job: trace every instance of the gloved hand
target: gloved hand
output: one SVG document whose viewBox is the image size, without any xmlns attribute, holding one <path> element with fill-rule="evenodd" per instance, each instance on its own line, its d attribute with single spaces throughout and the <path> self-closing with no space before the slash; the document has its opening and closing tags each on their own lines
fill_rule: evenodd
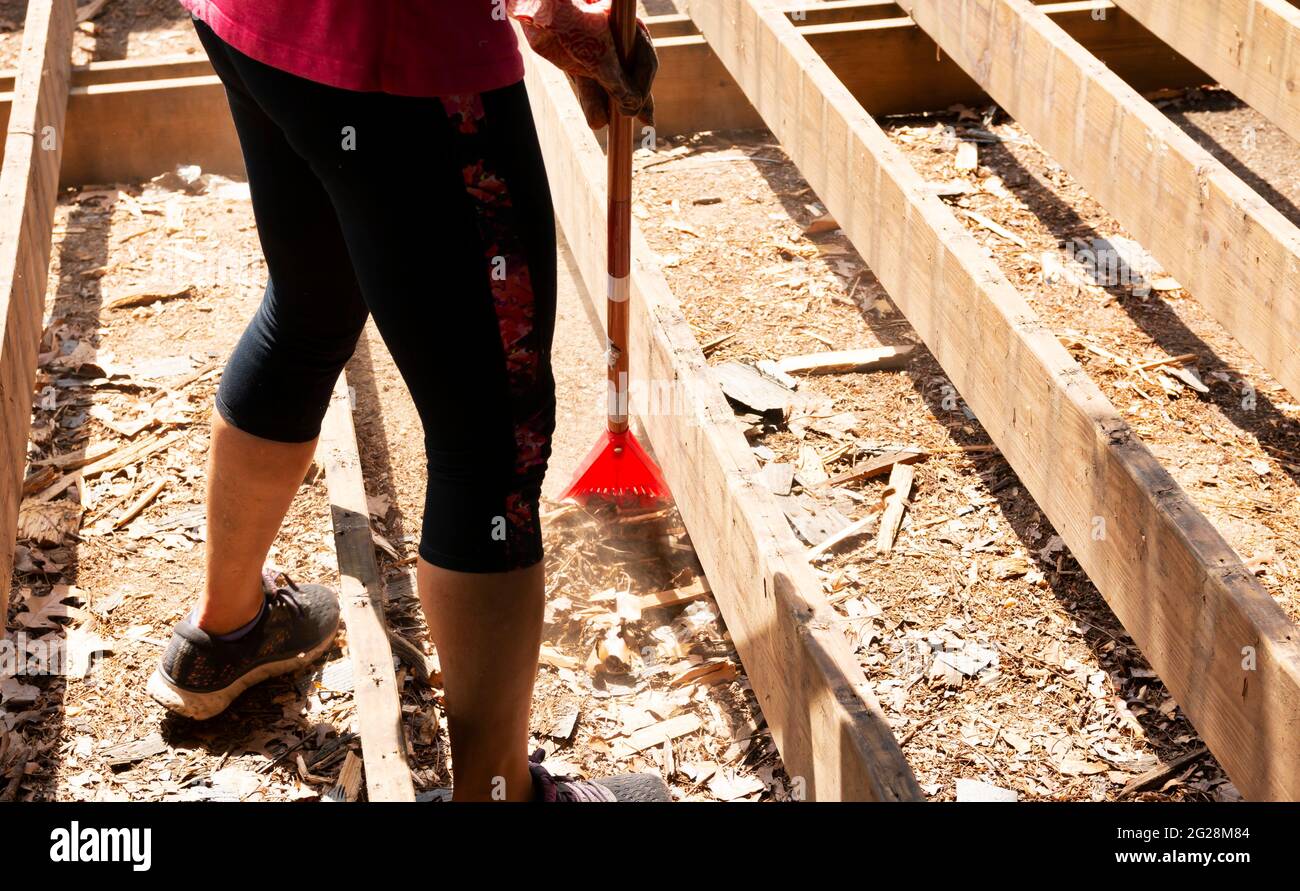
<svg viewBox="0 0 1300 891">
<path fill-rule="evenodd" d="M 589 126 L 597 130 L 608 124 L 611 97 L 621 112 L 653 126 L 653 98 L 650 90 L 659 64 L 647 27 L 638 20 L 637 35 L 627 68 L 621 64 L 609 23 L 611 0 L 506 0 L 507 14 L 519 21 L 532 50 L 568 74 L 574 85 Z"/>
</svg>

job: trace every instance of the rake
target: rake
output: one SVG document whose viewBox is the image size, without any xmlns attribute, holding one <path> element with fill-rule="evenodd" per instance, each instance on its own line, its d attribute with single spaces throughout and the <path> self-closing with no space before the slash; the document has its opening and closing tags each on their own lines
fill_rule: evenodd
<svg viewBox="0 0 1300 891">
<path fill-rule="evenodd" d="M 669 491 L 660 469 L 631 432 L 628 421 L 629 355 L 628 344 L 631 255 L 631 222 L 633 117 L 622 115 L 612 102 L 607 147 L 608 171 L 608 235 L 607 264 L 609 279 L 607 306 L 607 428 L 579 468 L 563 497 L 584 504 L 595 498 L 624 506 L 649 506 L 668 499 Z M 637 30 L 635 0 L 614 0 L 609 20 L 619 54 L 625 62 L 631 58 Z"/>
</svg>

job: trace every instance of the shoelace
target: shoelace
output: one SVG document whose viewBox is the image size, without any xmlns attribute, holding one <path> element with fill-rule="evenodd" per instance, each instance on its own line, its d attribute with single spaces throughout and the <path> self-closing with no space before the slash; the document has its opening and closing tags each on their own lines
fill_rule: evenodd
<svg viewBox="0 0 1300 891">
<path fill-rule="evenodd" d="M 273 608 L 277 606 L 289 606 L 300 616 L 303 611 L 302 606 L 293 594 L 299 590 L 298 585 L 282 570 L 269 565 L 262 570 L 262 585 L 268 608 Z M 280 585 L 280 579 L 284 579 L 284 584 Z"/>
</svg>

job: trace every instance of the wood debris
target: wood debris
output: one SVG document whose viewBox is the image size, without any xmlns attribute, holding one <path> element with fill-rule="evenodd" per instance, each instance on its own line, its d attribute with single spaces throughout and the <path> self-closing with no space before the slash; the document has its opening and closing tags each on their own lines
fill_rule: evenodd
<svg viewBox="0 0 1300 891">
<path fill-rule="evenodd" d="M 777 361 L 776 366 L 780 371 L 792 374 L 822 374 L 898 370 L 906 367 L 911 358 L 914 348 L 910 346 L 885 346 L 853 350 L 825 352 L 786 358 Z"/>
<path fill-rule="evenodd" d="M 744 363 L 728 361 L 712 367 L 712 371 L 726 396 L 733 404 L 778 422 L 784 421 L 789 415 L 796 400 L 795 394 L 764 375 L 755 368 Z"/>
<path fill-rule="evenodd" d="M 1022 249 L 1028 249 L 1028 245 L 1022 238 L 1003 226 L 984 215 L 974 211 L 962 208 L 960 212 L 987 230 L 1015 244 Z"/>
<path fill-rule="evenodd" d="M 684 714 L 637 730 L 618 742 L 625 752 L 633 753 L 661 745 L 665 742 L 700 730 L 704 722 L 695 714 Z"/>
<path fill-rule="evenodd" d="M 120 295 L 105 302 L 103 309 L 108 310 L 131 308 L 144 306 L 159 302 L 187 298 L 193 296 L 195 290 L 193 285 L 186 285 L 176 288 L 153 288 L 138 290 Z"/>
<path fill-rule="evenodd" d="M 363 766 L 362 759 L 349 749 L 346 755 L 336 783 L 332 789 L 321 800 L 328 801 L 354 802 L 358 800 L 363 775 L 362 770 Z"/>
<path fill-rule="evenodd" d="M 893 465 L 889 478 L 891 493 L 888 497 L 880 521 L 876 542 L 876 550 L 878 554 L 887 554 L 892 550 L 896 537 L 901 526 L 915 476 L 915 465 L 900 462 Z"/>
<path fill-rule="evenodd" d="M 976 170 L 979 163 L 978 147 L 974 141 L 958 141 L 954 166 L 958 171 L 969 172 Z"/>
</svg>

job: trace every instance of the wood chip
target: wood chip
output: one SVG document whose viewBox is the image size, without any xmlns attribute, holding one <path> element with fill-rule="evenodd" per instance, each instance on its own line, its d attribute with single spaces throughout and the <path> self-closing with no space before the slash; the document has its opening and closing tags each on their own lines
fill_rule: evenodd
<svg viewBox="0 0 1300 891">
<path fill-rule="evenodd" d="M 732 403 L 776 421 L 782 421 L 788 416 L 795 401 L 795 394 L 764 375 L 752 366 L 731 360 L 713 367 L 712 371 L 723 392 Z"/>
<path fill-rule="evenodd" d="M 127 293 L 112 299 L 104 303 L 102 309 L 109 310 L 131 308 L 148 305 L 153 303 L 186 298 L 193 296 L 195 292 L 194 285 L 187 285 L 177 289 L 168 289 L 148 288 Z"/>
<path fill-rule="evenodd" d="M 816 235 L 834 231 L 840 227 L 834 217 L 829 214 L 822 214 L 809 222 L 803 229 L 803 236 L 809 236 Z"/>
<path fill-rule="evenodd" d="M 876 519 L 875 512 L 856 521 L 809 550 L 807 554 L 809 560 L 817 560 L 826 555 L 831 549 L 848 540 L 864 533 L 867 529 Z"/>
<path fill-rule="evenodd" d="M 1018 802 L 1018 795 L 1015 791 L 979 781 L 960 778 L 956 780 L 956 801 L 961 802 Z"/>
<path fill-rule="evenodd" d="M 766 464 L 760 472 L 759 477 L 765 487 L 775 495 L 789 495 L 794 481 L 795 468 L 787 463 L 774 461 Z"/>
<path fill-rule="evenodd" d="M 953 164 L 957 170 L 965 172 L 974 171 L 978 166 L 978 149 L 977 144 L 971 141 L 962 141 L 957 144 L 956 156 Z"/>
<path fill-rule="evenodd" d="M 1024 250 L 1028 250 L 1028 244 L 1019 236 L 982 214 L 962 207 L 960 212 L 982 227 L 1017 245 Z"/>
<path fill-rule="evenodd" d="M 1136 777 L 1127 783 L 1116 796 L 1117 800 L 1121 800 L 1167 779 L 1186 766 L 1208 755 L 1208 751 L 1203 745 L 1169 762 L 1157 766 Z"/>
<path fill-rule="evenodd" d="M 662 745 L 665 741 L 677 738 L 699 730 L 702 726 L 702 721 L 697 715 L 686 713 L 638 730 L 620 742 L 620 746 L 633 753 L 639 752 L 649 748 Z"/>
<path fill-rule="evenodd" d="M 81 521 L 82 507 L 78 504 L 66 500 L 43 502 L 36 499 L 27 499 L 20 504 L 17 526 L 17 540 L 34 542 L 42 545 L 57 546 L 63 543 L 67 535 L 78 530 Z"/>
<path fill-rule="evenodd" d="M 899 451 L 889 453 L 864 461 L 854 468 L 829 478 L 823 485 L 824 488 L 831 488 L 848 482 L 869 479 L 891 472 L 896 463 L 912 463 L 922 460 L 928 455 L 925 451 Z"/>
<path fill-rule="evenodd" d="M 125 767 L 166 751 L 170 748 L 160 733 L 154 733 L 141 739 L 129 741 L 109 746 L 100 751 L 100 757 L 111 768 L 115 769 Z"/>
<path fill-rule="evenodd" d="M 914 346 L 884 346 L 852 350 L 824 352 L 784 358 L 775 362 L 779 371 L 792 374 L 817 374 L 863 372 L 887 370 L 898 370 L 906 367 L 914 352 Z"/>
<path fill-rule="evenodd" d="M 903 519 L 906 505 L 911 492 L 915 474 L 915 466 L 907 463 L 896 463 L 890 472 L 889 485 L 893 492 L 888 498 L 878 529 L 876 548 L 878 554 L 886 554 L 891 551 Z"/>
<path fill-rule="evenodd" d="M 717 660 L 696 665 L 674 677 L 670 683 L 671 687 L 676 688 L 692 683 L 700 683 L 708 685 L 733 680 L 738 674 L 735 664 L 728 660 Z"/>
<path fill-rule="evenodd" d="M 640 596 L 640 606 L 642 610 L 675 606 L 694 601 L 709 595 L 710 589 L 704 577 L 698 577 L 689 585 L 668 590 L 648 593 Z"/>
<path fill-rule="evenodd" d="M 1177 355 L 1158 357 L 1154 359 L 1135 364 L 1133 367 L 1137 370 L 1147 370 L 1163 366 L 1172 365 L 1182 365 L 1197 362 L 1199 358 L 1196 353 L 1185 353 Z"/>
<path fill-rule="evenodd" d="M 335 786 L 326 795 L 322 800 L 335 801 L 354 802 L 358 799 L 362 777 L 363 760 L 350 749 L 346 755 Z"/>
<path fill-rule="evenodd" d="M 122 511 L 120 515 L 112 522 L 112 528 L 117 529 L 126 525 L 145 510 L 148 506 L 162 491 L 168 485 L 169 477 L 161 477 L 150 485 L 144 492 Z"/>
<path fill-rule="evenodd" d="M 539 663 L 549 667 L 560 669 L 575 670 L 581 666 L 580 661 L 561 652 L 552 646 L 543 644 L 539 653 Z"/>
</svg>

